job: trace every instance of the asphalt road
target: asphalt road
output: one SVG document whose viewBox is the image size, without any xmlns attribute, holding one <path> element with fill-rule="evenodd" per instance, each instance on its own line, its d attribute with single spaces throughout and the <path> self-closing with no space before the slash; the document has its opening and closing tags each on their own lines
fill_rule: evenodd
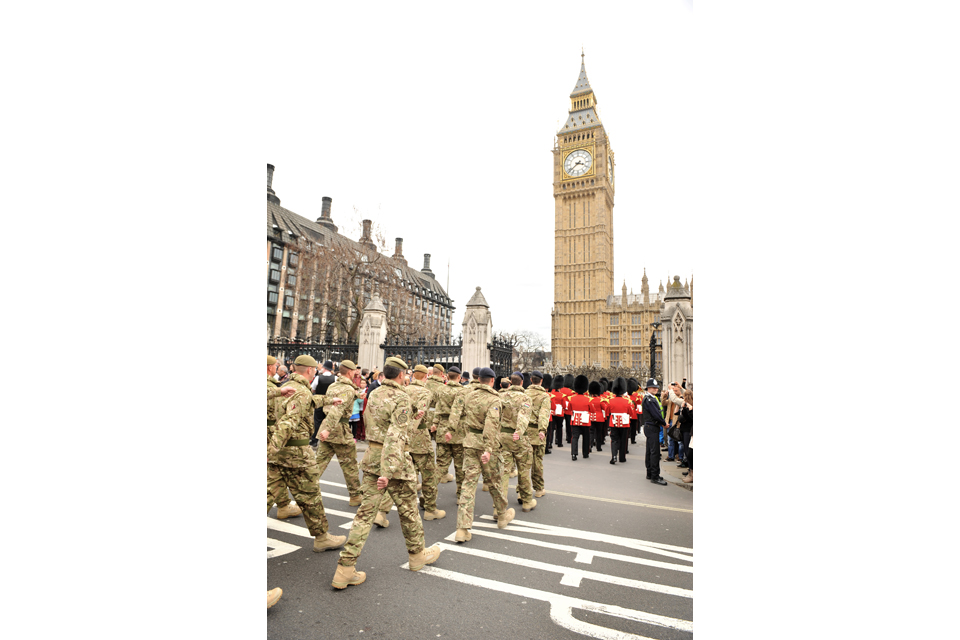
<svg viewBox="0 0 960 640">
<path fill-rule="evenodd" d="M 609 465 L 609 449 L 572 462 L 568 445 L 545 457 L 546 496 L 539 499 L 535 511 L 521 512 L 512 478 L 509 499 L 518 516 L 505 530 L 496 528 L 490 494 L 478 490 L 472 540 L 464 544 L 455 544 L 455 483 L 440 484 L 438 506 L 448 513 L 442 520 L 423 522 L 427 546 L 440 542 L 445 548 L 436 563 L 412 573 L 405 566 L 408 560 L 396 511 L 391 512 L 389 529 L 373 528 L 356 568 L 367 573 L 366 583 L 340 591 L 331 586 L 340 550 L 315 553 L 301 516 L 277 522 L 274 509 L 268 519 L 268 557 L 268 588 L 282 587 L 284 596 L 268 613 L 268 638 L 452 638 L 492 640 L 502 638 L 691 638 L 693 614 L 693 492 L 673 485 L 659 486 L 644 480 L 643 435 L 639 435 L 626 464 Z M 349 507 L 340 467 L 332 462 L 320 482 L 332 534 L 346 535 L 356 509 Z"/>
</svg>

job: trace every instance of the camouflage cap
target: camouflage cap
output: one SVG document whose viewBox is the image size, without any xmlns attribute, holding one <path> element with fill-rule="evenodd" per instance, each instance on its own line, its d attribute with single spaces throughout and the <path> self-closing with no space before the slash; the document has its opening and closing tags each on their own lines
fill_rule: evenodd
<svg viewBox="0 0 960 640">
<path fill-rule="evenodd" d="M 314 367 L 318 367 L 318 364 L 315 359 L 308 355 L 305 354 L 298 356 L 294 362 L 295 365 L 304 366 Z"/>
<path fill-rule="evenodd" d="M 428 370 L 426 366 L 422 364 L 419 364 L 414 367 L 414 371 L 417 372 L 428 373 Z"/>
<path fill-rule="evenodd" d="M 341 367 L 353 370 L 357 369 L 358 367 L 353 361 L 349 360 L 344 360 L 339 363 Z"/>
<path fill-rule="evenodd" d="M 390 357 L 385 360 L 385 365 L 389 365 L 405 370 L 408 368 L 406 363 L 401 359 L 397 357 Z"/>
<path fill-rule="evenodd" d="M 273 365 L 277 363 L 277 359 L 274 357 L 268 354 L 267 358 L 267 362 L 268 366 Z"/>
<path fill-rule="evenodd" d="M 440 364 L 434 364 L 433 367 L 438 371 L 441 373 L 445 373 L 445 371 L 444 367 Z"/>
</svg>

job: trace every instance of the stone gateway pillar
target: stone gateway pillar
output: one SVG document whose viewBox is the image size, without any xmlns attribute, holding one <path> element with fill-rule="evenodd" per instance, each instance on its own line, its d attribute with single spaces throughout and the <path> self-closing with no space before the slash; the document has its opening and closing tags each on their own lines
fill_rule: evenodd
<svg viewBox="0 0 960 640">
<path fill-rule="evenodd" d="M 489 306 L 481 292 L 481 288 L 477 286 L 474 294 L 467 303 L 463 322 L 462 367 L 463 373 L 471 373 L 475 367 L 491 367 L 491 357 L 488 345 L 492 339 L 492 317 L 489 310 Z"/>
<path fill-rule="evenodd" d="M 675 381 L 680 383 L 684 377 L 688 382 L 688 388 L 692 390 L 693 376 L 693 315 L 690 292 L 680 283 L 679 276 L 674 276 L 674 281 L 668 287 L 664 298 L 665 304 L 660 316 L 663 328 L 663 340 L 662 347 L 664 386 Z"/>
<path fill-rule="evenodd" d="M 364 308 L 359 331 L 358 360 L 356 364 L 362 368 L 382 370 L 385 358 L 384 351 L 380 345 L 384 343 L 387 333 L 387 325 L 386 320 L 387 312 L 381 301 L 379 294 L 375 292 L 370 301 Z"/>
</svg>

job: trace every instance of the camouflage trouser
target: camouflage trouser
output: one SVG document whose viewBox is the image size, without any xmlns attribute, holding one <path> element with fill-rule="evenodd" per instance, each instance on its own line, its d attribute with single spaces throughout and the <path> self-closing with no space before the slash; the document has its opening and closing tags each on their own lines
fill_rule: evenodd
<svg viewBox="0 0 960 640">
<path fill-rule="evenodd" d="M 460 498 L 464 474 L 463 466 L 464 454 L 464 449 L 462 444 L 449 444 L 438 442 L 436 451 L 437 459 L 437 484 L 446 475 L 452 461 L 454 465 L 457 490 L 458 499 Z"/>
<path fill-rule="evenodd" d="M 515 466 L 518 472 L 517 481 L 517 492 L 522 502 L 527 503 L 533 499 L 531 487 L 530 471 L 533 460 L 532 447 L 528 444 L 522 446 L 518 443 L 511 440 L 509 444 L 501 444 L 501 458 L 503 462 L 501 467 L 504 471 L 501 482 L 501 486 L 505 499 L 508 495 L 509 475 L 505 470 Z M 502 434 L 501 441 L 506 438 L 511 434 Z"/>
<path fill-rule="evenodd" d="M 422 491 L 424 498 L 424 511 L 436 511 L 436 506 L 438 478 L 433 452 L 420 454 L 410 453 L 416 469 L 422 476 Z M 379 505 L 379 510 L 383 512 L 389 512 L 395 503 L 388 493 L 385 493 Z"/>
<path fill-rule="evenodd" d="M 418 507 L 415 481 L 390 480 L 385 490 L 381 491 L 377 489 L 377 475 L 365 472 L 361 486 L 362 501 L 356 513 L 348 538 L 340 555 L 339 564 L 345 566 L 355 565 L 369 534 L 384 494 L 389 494 L 396 502 L 408 553 L 414 555 L 424 549 L 424 534 Z"/>
<path fill-rule="evenodd" d="M 507 510 L 506 497 L 501 489 L 501 472 L 499 451 L 492 453 L 489 462 L 484 465 L 480 462 L 483 451 L 477 449 L 463 448 L 463 460 L 464 478 L 461 492 L 458 503 L 457 528 L 472 529 L 475 501 L 479 477 L 482 473 L 484 482 L 488 485 L 494 505 L 494 515 L 498 517 Z"/>
<path fill-rule="evenodd" d="M 301 468 L 290 468 L 268 463 L 267 504 L 268 513 L 275 503 L 285 505 L 281 501 L 286 494 L 288 487 L 301 509 L 304 520 L 311 535 L 318 536 L 326 534 L 328 530 L 328 525 L 321 496 L 319 485 L 320 472 L 316 464 Z"/>
<path fill-rule="evenodd" d="M 320 441 L 316 451 L 316 457 L 321 476 L 333 458 L 337 457 L 351 498 L 359 497 L 360 493 L 359 467 L 357 461 L 357 452 L 355 443 L 343 444 L 334 444 Z"/>
</svg>

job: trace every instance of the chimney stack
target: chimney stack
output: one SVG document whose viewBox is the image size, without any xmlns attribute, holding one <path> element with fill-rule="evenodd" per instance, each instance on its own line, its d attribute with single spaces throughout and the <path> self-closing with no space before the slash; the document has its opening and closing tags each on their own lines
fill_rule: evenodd
<svg viewBox="0 0 960 640">
<path fill-rule="evenodd" d="M 338 229 L 336 225 L 332 222 L 331 212 L 332 198 L 325 196 L 322 199 L 322 206 L 321 217 L 316 220 L 317 223 L 331 230 L 336 233 Z"/>
<path fill-rule="evenodd" d="M 272 188 L 272 182 L 275 168 L 274 165 L 267 164 L 267 200 L 276 204 L 280 205 L 280 199 L 276 196 L 275 192 Z"/>
<path fill-rule="evenodd" d="M 395 253 L 393 256 L 394 259 L 398 261 L 403 262 L 403 264 L 408 264 L 402 254 L 402 248 L 403 238 L 396 238 Z"/>
<path fill-rule="evenodd" d="M 431 254 L 424 254 L 424 265 L 421 271 L 425 274 L 431 277 L 434 277 L 434 273 L 430 269 L 430 260 Z"/>
<path fill-rule="evenodd" d="M 378 246 L 372 241 L 371 232 L 372 221 L 368 219 L 362 221 L 363 229 L 362 235 L 359 241 L 361 245 L 376 252 Z"/>
</svg>

